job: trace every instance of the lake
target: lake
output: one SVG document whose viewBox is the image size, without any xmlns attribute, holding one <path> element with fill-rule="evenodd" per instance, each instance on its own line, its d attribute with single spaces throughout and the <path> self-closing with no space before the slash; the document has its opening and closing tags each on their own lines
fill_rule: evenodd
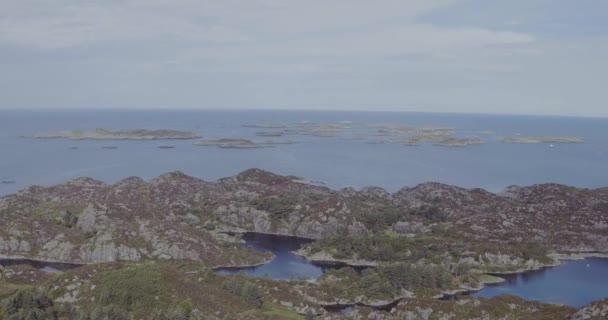
<svg viewBox="0 0 608 320">
<path fill-rule="evenodd" d="M 489 286 L 470 295 L 476 297 L 491 297 L 502 294 L 512 294 L 528 300 L 556 303 L 577 307 L 581 307 L 593 301 L 608 297 L 608 258 L 589 258 L 583 260 L 563 261 L 561 265 L 520 274 L 506 275 L 499 275 L 507 280 L 507 282 Z"/>
<path fill-rule="evenodd" d="M 582 260 L 565 260 L 558 266 L 518 274 L 504 275 L 498 275 L 508 280 L 503 283 L 488 286 L 477 292 L 471 293 L 471 296 L 488 298 L 502 294 L 511 294 L 530 300 L 562 304 L 577 307 L 583 306 L 593 301 L 608 297 L 608 258 L 589 258 Z M 227 268 L 217 269 L 218 273 L 224 275 L 241 274 L 254 277 L 265 277 L 282 280 L 303 278 L 314 279 L 322 275 L 329 266 L 315 264 L 291 253 L 302 245 L 310 242 L 310 240 L 301 238 L 253 233 L 244 233 L 245 245 L 260 251 L 270 251 L 276 256 L 271 262 L 257 267 L 241 268 Z M 335 310 L 341 310 L 346 306 L 338 306 Z"/>
<path fill-rule="evenodd" d="M 313 241 L 311 240 L 302 238 L 286 236 L 272 235 L 248 232 L 242 235 L 242 239 L 246 242 L 244 246 L 263 252 L 271 251 L 274 256 L 270 262 L 257 267 L 233 268 L 222 268 L 216 269 L 216 273 L 224 275 L 243 274 L 247 276 L 258 277 L 266 277 L 278 280 L 303 279 L 315 279 L 322 275 L 329 266 L 320 264 L 313 263 L 300 256 L 294 254 L 291 252 L 298 249 L 302 246 Z"/>
<path fill-rule="evenodd" d="M 54 273 L 59 273 L 82 266 L 78 264 L 62 263 L 58 262 L 49 262 L 36 260 L 24 259 L 0 259 L 0 266 L 6 267 L 11 266 L 23 265 L 27 265 L 45 272 Z"/>
</svg>

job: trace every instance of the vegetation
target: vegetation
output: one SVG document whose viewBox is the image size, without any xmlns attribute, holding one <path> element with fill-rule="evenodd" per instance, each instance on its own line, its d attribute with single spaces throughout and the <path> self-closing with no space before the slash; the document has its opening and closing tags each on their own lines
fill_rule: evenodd
<svg viewBox="0 0 608 320">
<path fill-rule="evenodd" d="M 375 233 L 380 233 L 385 231 L 399 221 L 410 221 L 416 218 L 421 218 L 430 222 L 444 222 L 448 220 L 448 215 L 438 207 L 433 205 L 425 205 L 411 209 L 401 208 L 390 203 L 383 203 L 379 206 L 371 207 L 366 206 L 362 203 L 354 200 L 351 205 L 359 218 L 366 228 Z"/>
<path fill-rule="evenodd" d="M 0 308 L 0 319 L 7 320 L 52 320 L 57 319 L 57 312 L 54 307 L 53 301 L 48 296 L 45 292 L 37 290 L 21 290 L 5 300 Z"/>
<path fill-rule="evenodd" d="M 360 274 L 355 269 L 348 267 L 330 270 L 320 278 L 321 290 L 330 298 L 341 297 L 354 298 L 359 296 L 363 296 L 371 300 L 391 300 L 397 297 L 403 289 L 410 291 L 437 291 L 453 287 L 454 283 L 454 278 L 451 272 L 443 267 L 435 265 L 420 265 L 399 264 L 395 265 L 364 269 Z"/>
<path fill-rule="evenodd" d="M 389 262 L 402 261 L 410 261 L 415 262 L 421 259 L 427 259 L 431 260 L 436 259 L 445 253 L 447 244 L 435 241 L 432 239 L 410 238 L 387 234 L 375 234 L 368 236 L 352 236 L 340 235 L 335 237 L 325 238 L 310 244 L 308 248 L 311 253 L 321 252 L 322 251 L 331 253 L 335 259 L 356 259 L 374 261 L 384 261 Z"/>
<path fill-rule="evenodd" d="M 66 210 L 64 214 L 61 216 L 61 220 L 62 224 L 68 228 L 72 228 L 76 226 L 78 221 L 78 216 L 74 214 L 69 210 Z"/>
<path fill-rule="evenodd" d="M 245 301 L 257 307 L 261 306 L 263 302 L 263 294 L 256 284 L 246 280 L 242 277 L 231 277 L 223 282 L 222 287 L 226 290 L 235 295 L 238 296 Z"/>
<path fill-rule="evenodd" d="M 165 301 L 168 294 L 167 289 L 163 284 L 164 283 L 161 269 L 159 265 L 154 263 L 145 263 L 136 265 L 129 266 L 123 269 L 101 273 L 94 280 L 97 285 L 95 289 L 95 299 L 103 305 L 111 305 L 129 310 L 152 305 L 158 306 Z"/>
<path fill-rule="evenodd" d="M 287 218 L 289 214 L 293 211 L 298 202 L 297 199 L 290 197 L 267 197 L 265 198 L 261 198 L 254 200 L 252 204 L 257 210 L 261 210 L 270 213 L 272 219 L 275 221 Z"/>
</svg>

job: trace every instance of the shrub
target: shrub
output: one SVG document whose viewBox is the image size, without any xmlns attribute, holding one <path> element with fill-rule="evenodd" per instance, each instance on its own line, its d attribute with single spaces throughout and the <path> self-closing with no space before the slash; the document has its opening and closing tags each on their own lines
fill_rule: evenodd
<svg viewBox="0 0 608 320">
<path fill-rule="evenodd" d="M 5 301 L 3 306 L 0 310 L 0 319 L 15 320 L 34 320 L 38 319 L 51 320 L 57 319 L 56 311 L 54 308 L 52 300 L 49 298 L 45 292 L 33 290 L 20 290 L 14 294 Z"/>
<path fill-rule="evenodd" d="M 66 210 L 68 211 L 65 211 L 61 218 L 62 224 L 67 227 L 70 228 L 72 228 L 76 226 L 78 221 L 78 216 L 73 214 L 70 210 Z"/>
<path fill-rule="evenodd" d="M 95 283 L 97 283 L 96 292 L 96 300 L 102 305 L 113 305 L 126 310 L 136 309 L 138 306 L 147 307 L 151 305 L 157 305 L 163 301 L 157 301 L 157 297 L 163 297 L 167 295 L 166 289 L 163 285 L 162 273 L 159 266 L 155 264 L 142 264 L 123 269 L 102 273 L 96 276 Z"/>
<path fill-rule="evenodd" d="M 233 294 L 238 296 L 245 301 L 258 307 L 262 306 L 263 300 L 263 294 L 262 292 L 255 283 L 251 283 L 244 279 L 236 277 L 231 277 L 224 281 L 222 285 L 223 288 Z"/>
</svg>

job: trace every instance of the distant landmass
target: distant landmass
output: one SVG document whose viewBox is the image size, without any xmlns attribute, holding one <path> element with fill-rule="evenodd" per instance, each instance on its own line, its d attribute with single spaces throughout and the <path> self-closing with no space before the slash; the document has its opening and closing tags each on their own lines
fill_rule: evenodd
<svg viewBox="0 0 608 320">
<path fill-rule="evenodd" d="M 202 136 L 195 133 L 187 131 L 169 130 L 164 129 L 160 130 L 148 130 L 144 129 L 132 130 L 120 130 L 116 131 L 98 128 L 92 131 L 80 131 L 76 130 L 66 131 L 61 131 L 36 134 L 32 138 L 43 139 L 81 139 L 104 140 L 154 140 L 177 139 L 194 139 L 199 138 Z"/>
<path fill-rule="evenodd" d="M 500 139 L 502 142 L 511 143 L 536 144 L 541 143 L 584 143 L 584 139 L 580 137 L 556 137 L 544 136 L 542 137 L 503 137 Z"/>
</svg>

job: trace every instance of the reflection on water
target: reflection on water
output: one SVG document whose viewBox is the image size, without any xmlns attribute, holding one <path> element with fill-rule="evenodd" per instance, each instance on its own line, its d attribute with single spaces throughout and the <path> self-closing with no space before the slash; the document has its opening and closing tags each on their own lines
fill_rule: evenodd
<svg viewBox="0 0 608 320">
<path fill-rule="evenodd" d="M 535 300 L 545 302 L 558 303 L 575 307 L 581 307 L 593 301 L 608 297 L 608 259 L 600 258 L 590 258 L 585 260 L 565 261 L 559 266 L 521 274 L 507 275 L 500 275 L 508 281 L 503 283 L 489 286 L 471 295 L 477 297 L 491 297 L 502 294 L 510 294 L 519 296 L 528 300 Z"/>
</svg>

